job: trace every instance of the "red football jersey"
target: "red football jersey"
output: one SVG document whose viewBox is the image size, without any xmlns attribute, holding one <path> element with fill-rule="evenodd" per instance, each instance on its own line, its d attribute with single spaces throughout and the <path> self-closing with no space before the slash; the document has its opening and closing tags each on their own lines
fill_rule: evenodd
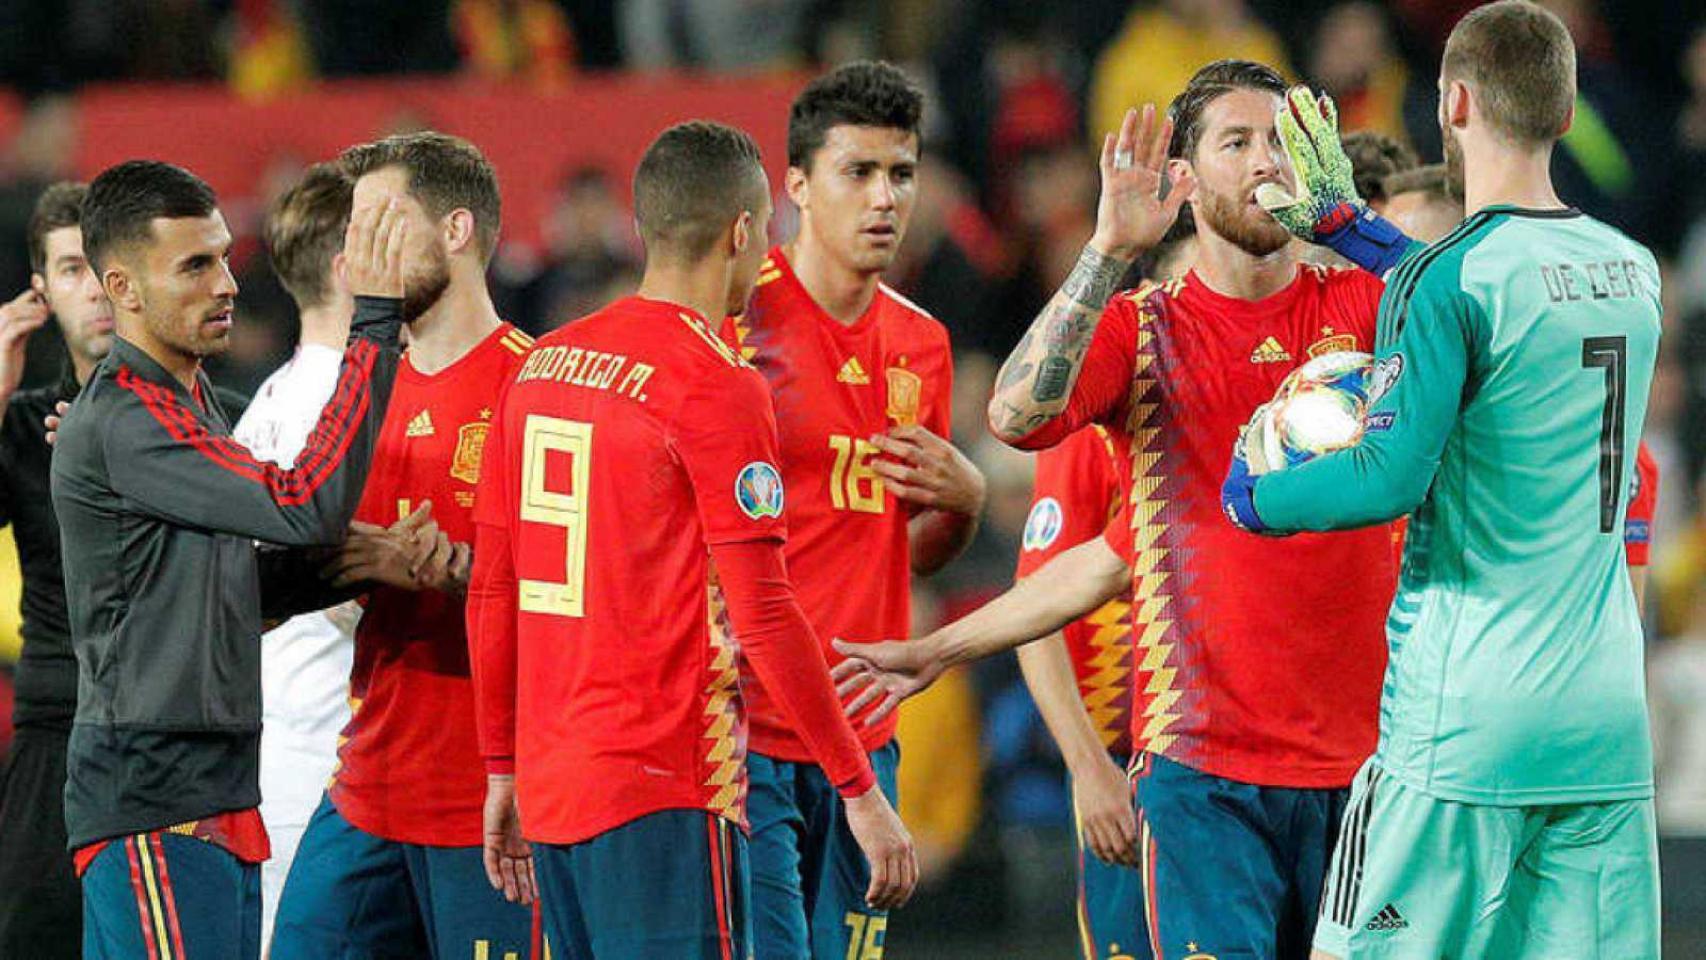
<svg viewBox="0 0 1706 960">
<path fill-rule="evenodd" d="M 949 436 L 952 361 L 947 330 L 926 312 L 883 285 L 858 321 L 845 325 L 823 311 L 798 280 L 779 246 L 764 264 L 745 314 L 730 320 L 724 334 L 764 376 L 772 393 L 781 446 L 781 467 L 789 492 L 786 561 L 803 609 L 818 634 L 831 667 L 843 658 L 828 645 L 834 638 L 864 642 L 906 638 L 911 635 L 909 521 L 914 512 L 888 492 L 870 464 L 877 455 L 868 438 L 898 425 L 917 423 L 941 437 Z M 758 754 L 793 762 L 812 762 L 811 756 L 759 679 L 748 672 L 742 679 L 752 722 L 752 747 Z M 870 728 L 854 723 L 868 751 L 881 747 L 893 737 L 896 716 Z"/>
<path fill-rule="evenodd" d="M 475 738 L 473 699 L 462 599 L 437 591 L 412 592 L 381 585 L 370 592 L 357 630 L 350 691 L 353 713 L 343 735 L 329 794 L 340 813 L 353 825 L 371 834 L 400 842 L 448 846 L 476 846 L 481 843 L 485 774 Z M 474 542 L 472 511 L 484 446 L 500 392 L 532 342 L 526 334 L 504 323 L 452 365 L 430 376 L 419 372 L 404 354 L 356 519 L 387 527 L 429 499 L 439 529 L 453 542 Z"/>
<path fill-rule="evenodd" d="M 1058 554 L 1100 535 L 1123 502 L 1124 480 L 1115 460 L 1117 452 L 1105 428 L 1095 424 L 1074 433 L 1057 446 L 1041 451 L 1036 460 L 1032 505 L 1023 534 L 1016 576 L 1023 579 Z M 1109 601 L 1089 615 L 1064 627 L 1062 633 L 1083 703 L 1104 746 L 1124 758 L 1131 754 L 1132 658 L 1128 615 L 1131 603 L 1122 596 Z"/>
<path fill-rule="evenodd" d="M 1652 526 L 1655 515 L 1659 481 L 1658 465 L 1646 443 L 1642 441 L 1639 445 L 1633 486 L 1626 514 L 1625 539 L 1627 563 L 1631 566 L 1647 566 L 1649 562 Z"/>
<path fill-rule="evenodd" d="M 1222 514 L 1219 492 L 1239 429 L 1295 366 L 1327 351 L 1372 349 L 1381 281 L 1363 272 L 1304 266 L 1286 289 L 1255 303 L 1211 291 L 1197 274 L 1118 296 L 1106 307 L 1066 413 L 1028 439 L 1027 446 L 1048 446 L 1089 421 L 1105 424 L 1129 453 L 1130 495 L 1107 531 L 1108 543 L 1133 563 L 1133 636 L 1138 699 L 1133 712 L 1133 742 L 1206 773 L 1258 785 L 1306 788 L 1344 787 L 1376 745 L 1377 708 L 1386 656 L 1384 623 L 1397 581 L 1390 526 L 1279 538 L 1254 537 L 1237 530 Z"/>
<path fill-rule="evenodd" d="M 470 605 L 481 690 L 480 737 L 488 760 L 513 754 L 518 801 L 530 840 L 573 844 L 663 808 L 703 809 L 738 823 L 744 820 L 746 738 L 738 648 L 730 634 L 708 547 L 786 536 L 773 411 L 763 379 L 698 317 L 671 303 L 630 297 L 542 338 L 505 395 L 477 510 L 483 544 L 489 528 L 508 543 L 509 568 Z M 498 603 L 514 598 L 513 609 L 485 611 L 487 593 Z"/>
</svg>

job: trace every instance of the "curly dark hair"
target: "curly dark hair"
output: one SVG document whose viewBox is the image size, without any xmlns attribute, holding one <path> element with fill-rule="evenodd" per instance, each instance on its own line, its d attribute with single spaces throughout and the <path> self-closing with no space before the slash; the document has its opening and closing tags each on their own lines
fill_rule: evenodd
<svg viewBox="0 0 1706 960">
<path fill-rule="evenodd" d="M 1408 146 L 1389 136 L 1371 131 L 1355 131 L 1341 136 L 1342 147 L 1352 165 L 1353 177 L 1357 192 L 1363 200 L 1371 203 L 1384 201 L 1390 195 L 1383 185 L 1389 177 L 1417 167 L 1419 163 L 1417 156 Z"/>
<path fill-rule="evenodd" d="M 787 140 L 788 162 L 791 167 L 809 169 L 812 158 L 834 126 L 849 125 L 899 129 L 916 137 L 920 134 L 924 100 L 921 90 L 897 67 L 882 61 L 857 61 L 842 66 L 815 79 L 796 98 L 791 107 Z"/>
</svg>

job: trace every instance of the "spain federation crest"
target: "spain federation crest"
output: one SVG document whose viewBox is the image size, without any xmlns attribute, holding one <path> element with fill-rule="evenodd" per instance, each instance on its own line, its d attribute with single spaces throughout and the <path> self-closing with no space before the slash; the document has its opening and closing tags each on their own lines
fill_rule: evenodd
<svg viewBox="0 0 1706 960">
<path fill-rule="evenodd" d="M 886 414 L 898 426 L 907 426 L 918 423 L 922 389 L 922 380 L 918 375 L 901 365 L 886 369 L 887 403 Z"/>
<path fill-rule="evenodd" d="M 487 422 L 477 421 L 462 425 L 458 432 L 458 441 L 453 454 L 450 475 L 454 478 L 469 484 L 476 484 L 479 479 L 482 461 L 483 447 L 491 425 Z"/>
<path fill-rule="evenodd" d="M 744 515 L 753 520 L 782 516 L 784 502 L 784 491 L 782 479 L 777 468 L 767 462 L 755 461 L 744 466 L 736 477 L 735 492 L 737 504 Z"/>
</svg>

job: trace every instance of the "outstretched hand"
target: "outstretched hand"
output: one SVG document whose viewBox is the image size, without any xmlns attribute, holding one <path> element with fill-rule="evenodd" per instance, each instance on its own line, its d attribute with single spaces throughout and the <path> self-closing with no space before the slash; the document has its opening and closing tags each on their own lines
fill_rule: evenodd
<svg viewBox="0 0 1706 960">
<path fill-rule="evenodd" d="M 1306 86 L 1292 86 L 1274 120 L 1295 178 L 1295 188 L 1289 192 L 1281 183 L 1262 183 L 1256 190 L 1257 202 L 1294 236 L 1312 242 L 1349 222 L 1365 207 L 1356 190 L 1352 167 L 1340 141 L 1336 107 L 1330 96 L 1315 97 Z"/>
<path fill-rule="evenodd" d="M 933 653 L 933 646 L 922 640 L 903 642 L 853 643 L 836 638 L 832 646 L 846 658 L 831 671 L 831 678 L 837 685 L 837 694 L 845 701 L 844 712 L 853 717 L 872 703 L 879 704 L 864 721 L 864 726 L 872 726 L 880 722 L 897 708 L 902 701 L 926 689 L 946 667 Z"/>
<path fill-rule="evenodd" d="M 1090 243 L 1099 252 L 1129 261 L 1160 242 L 1195 188 L 1195 180 L 1186 172 L 1166 173 L 1173 124 L 1164 116 L 1157 125 L 1157 112 L 1153 104 L 1146 104 L 1142 111 L 1128 110 L 1117 134 L 1105 135 L 1099 162 L 1101 185 L 1096 227 Z M 1164 180 L 1170 182 L 1170 189 L 1163 199 L 1160 191 Z"/>
</svg>

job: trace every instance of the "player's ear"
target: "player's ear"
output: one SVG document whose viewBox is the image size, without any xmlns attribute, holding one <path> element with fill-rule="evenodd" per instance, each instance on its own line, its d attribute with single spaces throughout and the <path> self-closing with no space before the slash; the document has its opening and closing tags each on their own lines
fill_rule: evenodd
<svg viewBox="0 0 1706 960">
<path fill-rule="evenodd" d="M 785 189 L 789 198 L 797 208 L 803 211 L 807 208 L 809 192 L 808 187 L 808 174 L 803 168 L 791 166 L 786 170 L 785 181 Z"/>
<path fill-rule="evenodd" d="M 1190 161 L 1183 158 L 1171 158 L 1166 161 L 1167 171 L 1170 183 L 1179 182 L 1180 178 L 1188 176 L 1194 177 L 1194 168 Z"/>
<path fill-rule="evenodd" d="M 467 208 L 456 208 L 446 215 L 441 222 L 441 235 L 448 253 L 455 255 L 469 249 L 476 241 L 476 228 L 474 216 Z"/>
<path fill-rule="evenodd" d="M 1573 125 L 1576 109 L 1576 101 L 1572 101 L 1567 114 L 1562 125 L 1556 134 L 1560 138 L 1570 130 Z"/>
<path fill-rule="evenodd" d="M 30 287 L 37 295 L 46 298 L 47 285 L 45 279 L 41 273 L 32 270 L 30 278 Z"/>
<path fill-rule="evenodd" d="M 1445 119 L 1448 125 L 1459 128 L 1467 125 L 1471 110 L 1470 104 L 1472 95 L 1467 85 L 1460 80 L 1450 80 L 1447 85 L 1445 93 Z"/>
<path fill-rule="evenodd" d="M 743 210 L 733 222 L 731 236 L 732 251 L 736 257 L 746 252 L 752 243 L 753 223 L 754 217 L 751 211 Z"/>
<path fill-rule="evenodd" d="M 129 269 L 120 261 L 108 266 L 101 274 L 102 286 L 109 300 L 116 309 L 139 313 L 143 305 L 140 287 L 135 281 Z"/>
</svg>

